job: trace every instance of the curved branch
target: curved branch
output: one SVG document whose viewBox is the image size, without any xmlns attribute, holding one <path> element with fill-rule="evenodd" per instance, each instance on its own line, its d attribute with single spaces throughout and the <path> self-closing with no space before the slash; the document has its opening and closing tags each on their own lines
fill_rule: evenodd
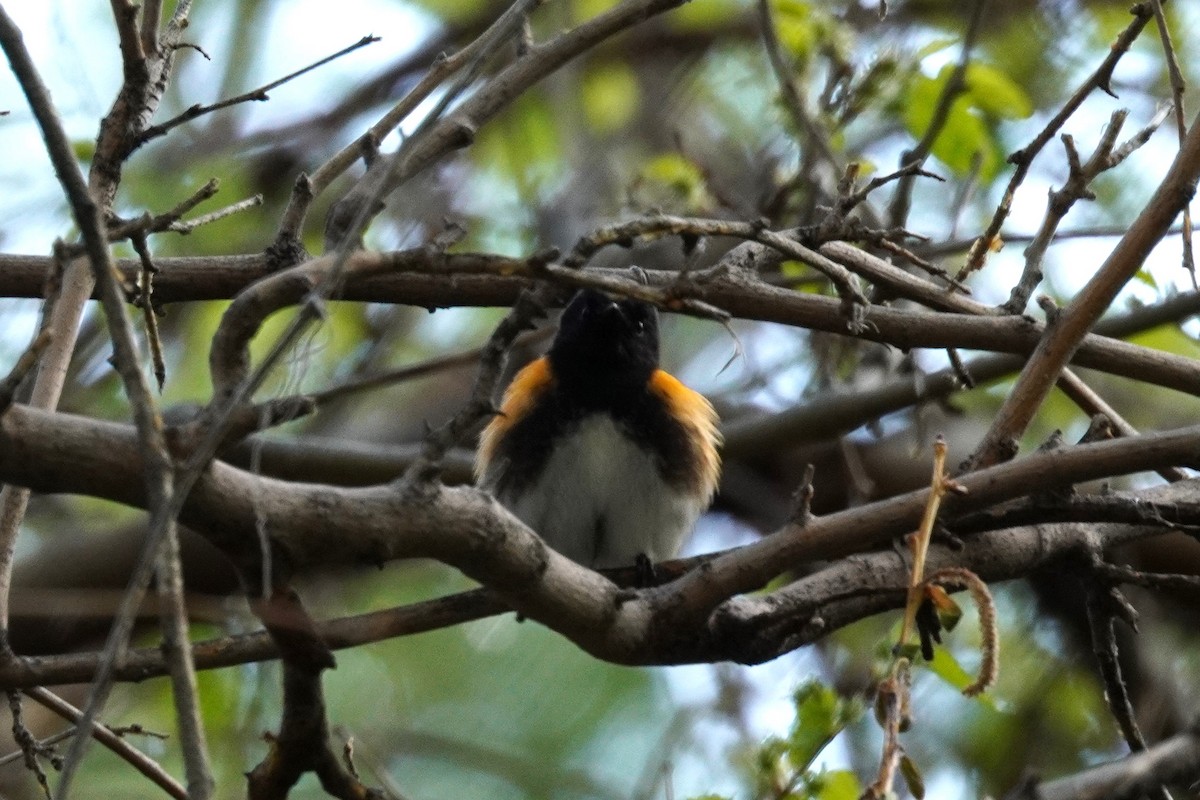
<svg viewBox="0 0 1200 800">
<path fill-rule="evenodd" d="M 790 651 L 873 614 L 904 606 L 907 566 L 892 550 L 849 556 L 766 597 L 738 597 L 721 606 L 711 621 L 725 649 L 710 656 L 755 664 Z M 991 582 L 1017 577 L 1074 550 L 1111 547 L 1139 537 L 1161 533 L 1162 527 L 1122 524 L 1094 524 L 1104 516 L 1093 516 L 1087 524 L 1062 523 L 987 531 L 964 539 L 961 550 L 933 544 L 928 563 L 935 569 L 950 566 L 965 566 Z M 332 651 L 443 628 L 512 611 L 491 590 L 479 589 L 398 607 L 317 623 L 317 633 Z M 0 665 L 0 686 L 12 688 L 90 681 L 98 664 L 97 652 L 21 658 Z M 194 643 L 194 655 L 198 669 L 213 669 L 278 658 L 280 650 L 266 631 Z M 167 674 L 167 665 L 159 647 L 132 650 L 114 673 L 118 680 L 139 681 Z M 1167 503 L 1196 495 L 1195 483 L 1188 487 L 1163 487 L 1152 492 L 1152 501 Z M 711 555 L 688 560 L 693 568 L 712 559 Z"/>
<path fill-rule="evenodd" d="M 622 663 L 675 663 L 729 656 L 730 643 L 705 620 L 732 596 L 756 589 L 794 565 L 816 559 L 833 558 L 877 546 L 912 528 L 924 509 L 926 489 L 785 528 L 761 541 L 728 553 L 666 586 L 625 594 L 604 577 L 558 555 L 487 495 L 467 487 L 423 486 L 414 490 L 398 484 L 353 489 L 311 484 L 299 485 L 252 475 L 217 461 L 199 478 L 179 517 L 243 567 L 252 568 L 259 557 L 256 523 L 264 521 L 284 567 L 303 570 L 421 557 L 440 559 L 487 586 L 514 609 L 553 628 L 595 656 Z M 0 420 L 0 478 L 38 490 L 87 494 L 137 506 L 146 503 L 134 430 L 127 426 L 14 406 Z M 1085 480 L 1197 461 L 1200 426 L 1042 453 L 965 476 L 968 496 L 947 499 L 947 513 L 962 513 L 1026 494 Z"/>
<path fill-rule="evenodd" d="M 1155 790 L 1174 783 L 1193 784 L 1200 775 L 1200 732 L 1193 729 L 1167 739 L 1141 752 L 1065 777 L 1046 782 L 1030 781 L 1007 796 L 1011 800 L 1094 800 L 1098 798 L 1121 798 L 1142 797 Z"/>
<path fill-rule="evenodd" d="M 595 269 L 584 274 L 530 261 L 475 254 L 431 253 L 423 250 L 392 253 L 356 252 L 346 262 L 348 281 L 337 295 L 341 299 L 378 302 L 382 297 L 429 307 L 445 305 L 504 305 L 513 303 L 519 290 L 531 281 L 552 275 L 555 280 L 574 287 L 603 280 L 606 285 L 628 283 L 632 292 L 646 293 L 647 285 L 631 283 L 627 272 Z M 1045 325 L 1026 318 L 928 312 L 874 305 L 867 308 L 857 337 L 903 349 L 952 347 L 1026 355 L 1034 350 L 1043 337 Z M 701 283 L 680 285 L 671 274 L 653 273 L 648 277 L 650 288 L 668 291 L 673 298 L 697 300 L 743 319 L 772 322 L 848 335 L 845 309 L 838 299 L 794 292 L 769 285 L 744 272 L 738 271 Z M 215 386 L 224 386 L 247 367 L 246 345 L 269 314 L 302 300 L 315 279 L 332 263 L 327 256 L 274 275 L 245 291 L 227 313 L 210 355 Z M 1194 360 L 1088 333 L 1074 355 L 1071 363 L 1193 394 L 1200 394 L 1200 375 Z"/>
<path fill-rule="evenodd" d="M 347 266 L 353 273 L 365 268 L 359 260 L 372 263 L 364 269 L 373 274 L 344 286 L 337 299 L 407 304 L 430 308 L 457 306 L 509 306 L 537 272 L 526 261 L 485 254 L 446 254 L 420 249 L 383 254 L 363 252 L 354 255 Z M 1026 356 L 1035 348 L 1045 326 L 1020 318 L 989 318 L 872 306 L 860 337 L 904 349 L 958 347 Z M 1095 330 L 1105 335 L 1088 334 L 1071 363 L 1194 394 L 1200 394 L 1200 375 L 1191 359 L 1109 340 L 1200 312 L 1200 294 L 1193 293 L 1098 323 Z M 694 297 L 744 319 L 776 322 L 846 335 L 846 318 L 838 300 L 775 288 L 737 271 L 731 277 L 697 286 L 673 286 L 673 290 Z M 155 300 L 162 303 L 231 298 L 273 272 L 267 256 L 231 256 L 212 258 L 170 258 L 157 260 L 161 270 L 155 281 Z M 0 256 L 0 296 L 39 297 L 51 260 L 39 256 Z M 306 284 L 301 282 L 263 315 L 302 300 Z M 1016 362 L 989 366 L 987 372 L 994 377 L 1010 372 Z M 136 260 L 123 260 L 118 267 L 134 276 L 138 267 Z M 614 271 L 588 270 L 615 280 L 628 276 Z M 293 268 L 302 271 L 315 270 L 320 260 Z M 664 286 L 669 277 L 652 275 Z"/>
</svg>

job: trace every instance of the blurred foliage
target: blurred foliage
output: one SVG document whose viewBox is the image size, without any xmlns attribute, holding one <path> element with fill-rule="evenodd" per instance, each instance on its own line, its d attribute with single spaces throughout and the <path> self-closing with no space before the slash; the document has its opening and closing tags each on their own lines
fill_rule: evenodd
<svg viewBox="0 0 1200 800">
<path fill-rule="evenodd" d="M 844 770 L 814 769 L 816 759 L 843 729 L 863 717 L 864 705 L 861 698 L 842 699 L 833 688 L 816 681 L 807 681 L 794 692 L 795 721 L 787 738 L 770 737 L 760 747 L 749 764 L 755 797 L 783 800 L 849 800 L 860 796 L 862 788 L 854 773 Z"/>
<path fill-rule="evenodd" d="M 480 131 L 472 148 L 410 183 L 381 216 L 367 239 L 382 248 L 426 244 L 450 217 L 467 231 L 458 248 L 524 254 L 552 245 L 565 249 L 594 226 L 649 209 L 768 220 L 777 227 L 815 223 L 840 177 L 819 153 L 874 174 L 891 171 L 925 132 L 956 63 L 970 3 L 899 3 L 880 21 L 876 3 L 771 0 L 777 35 L 813 124 L 827 133 L 824 142 L 796 128 L 761 45 L 755 1 L 697 0 L 574 61 L 521 97 Z M 598 663 L 536 625 L 505 617 L 343 652 L 327 681 L 332 719 L 353 738 L 366 780 L 394 784 L 405 797 L 759 797 L 834 800 L 857 797 L 879 763 L 878 728 L 860 715 L 895 617 L 868 620 L 746 676 L 739 693 L 713 668 L 703 681 L 687 670 L 639 670 Z M 343 45 L 324 29 L 351 18 L 362 33 L 386 33 L 384 42 L 326 68 L 320 92 L 303 78 L 285 103 L 253 103 L 192 122 L 135 154 L 122 183 L 118 210 L 127 216 L 169 210 L 213 176 L 222 191 L 196 215 L 261 192 L 265 203 L 184 236 L 155 236 L 157 256 L 259 252 L 269 244 L 294 180 L 352 141 L 423 73 L 410 54 L 426 44 L 433 53 L 461 48 L 508 4 L 494 0 L 360 0 L 344 4 L 207 1 L 189 33 L 214 59 L 181 50 L 178 77 L 160 118 L 294 70 L 293 58 L 315 60 Z M 988 700 L 971 702 L 957 695 L 974 663 L 972 612 L 915 682 L 915 722 L 903 742 L 935 796 L 1001 796 L 1027 769 L 1053 776 L 1120 753 L 1119 738 L 1069 621 L 1053 616 L 1031 588 L 1001 591 L 1001 678 Z M 1005 156 L 1031 138 L 1128 23 L 1127 3 L 996 3 L 927 166 L 952 182 L 917 181 L 908 228 L 936 239 L 973 237 L 994 209 L 1010 171 Z M 786 407 L 825 389 L 845 392 L 945 365 L 939 352 L 917 358 L 774 326 L 737 323 L 737 343 L 716 325 L 685 320 L 667 328 L 666 360 L 733 415 Z M 879 489 L 926 482 L 928 427 L 945 425 L 967 450 L 1008 387 L 1002 380 L 910 414 L 896 414 L 818 452 L 797 448 L 740 472 L 756 491 L 741 499 L 731 487 L 701 533 L 724 545 L 785 519 L 802 464 L 817 460 L 817 502 L 845 503 L 859 486 L 830 451 L 856 453 Z M 500 315 L 496 309 L 439 311 L 338 303 L 262 394 L 310 390 L 479 344 Z M 473 375 L 462 368 L 353 397 L 281 432 L 373 443 L 408 443 L 453 411 Z M 262 664 L 201 675 L 205 719 L 225 797 L 241 794 L 241 775 L 265 752 L 260 733 L 278 725 L 277 667 Z M 95 120 L 112 102 L 108 82 L 119 70 L 111 29 L 59 2 L 44 62 L 59 50 L 78 49 L 96 72 L 54 84 L 81 160 L 91 157 Z M 382 608 L 461 590 L 465 581 L 432 565 L 395 565 L 381 572 L 316 578 L 302 590 L 319 617 Z M 71 227 L 46 165 L 33 156 L 0 167 L 15 191 L 1 199 L 0 236 L 40 254 Z M 168 362 L 166 405 L 208 400 L 208 346 L 224 302 L 169 306 L 161 322 Z M 1067 224 L 1123 224 L 1152 189 L 1176 137 L 1164 129 L 1133 165 L 1101 180 L 1096 202 L 1073 213 Z M 97 315 L 89 314 L 64 409 L 112 420 L 128 414 Z M 72 499 L 36 505 L 26 525 L 42 544 L 31 556 L 129 521 L 129 513 L 95 501 Z M 1167 427 L 1196 419 L 1199 401 L 1087 372 L 1086 377 L 1139 428 Z M 1168 95 L 1156 36 L 1144 35 L 1114 78 L 1134 131 Z M 1111 238 L 1067 241 L 1051 249 L 1045 292 L 1066 299 L 1093 271 Z M 1022 190 L 1006 237 L 1035 230 L 1046 194 L 1067 172 L 1052 144 Z M 121 688 L 118 720 L 172 731 L 167 685 L 159 681 Z M 1121 302 L 1150 302 L 1188 284 L 1172 248 L 1162 247 Z M 96 748 L 83 779 L 109 797 L 145 797 L 145 781 Z M 1023 260 L 1016 243 L 993 257 L 970 287 L 983 302 L 1002 302 Z M 538 10 L 532 30 L 544 37 L 614 6 L 613 0 L 574 0 Z M 675 242 L 601 255 L 604 265 L 678 269 L 684 256 Z M 1033 447 L 1055 428 L 1078 433 L 1087 420 L 1056 393 L 1023 443 Z M 1097 95 L 1068 126 L 1086 154 L 1118 101 Z M 1157 349 L 1200 357 L 1193 326 L 1166 325 L 1134 339 Z M 1199 52 L 1197 9 L 1170 4 L 1179 52 Z M 12 338 L 32 327 L 30 304 L 0 301 Z M 811 271 L 790 261 L 780 268 L 779 283 L 815 292 Z M 305 246 L 318 253 L 328 196 L 320 198 L 304 232 Z M 196 632 L 212 636 L 251 625 L 232 601 L 227 620 Z M 179 772 L 172 739 L 137 741 Z M 344 106 L 354 89 L 379 76 L 381 93 Z M 1195 647 L 1194 631 L 1172 628 L 1172 653 Z M 289 315 L 273 318 L 253 347 L 259 356 Z M 962 250 L 935 259 L 950 271 L 961 265 Z M 324 796 L 308 780 L 293 797 Z M 872 461 L 888 447 L 903 453 L 895 461 Z M 17 129 L 17 114 L 0 119 L 0 132 Z M 704 258 L 714 260 L 729 243 L 714 243 Z M 28 136 L 9 152 L 33 151 Z M 1185 58 L 1189 86 L 1200 77 Z M 280 35 L 298 23 L 306 35 Z"/>
<path fill-rule="evenodd" d="M 1030 116 L 1032 110 L 1029 97 L 1001 71 L 982 64 L 975 63 L 968 66 L 963 77 L 966 88 L 950 105 L 945 125 L 932 145 L 931 153 L 957 174 L 964 175 L 977 168 L 983 180 L 991 180 L 996 176 L 1004 160 L 1004 155 L 988 121 L 999 119 L 1018 119 Z M 941 98 L 956 71 L 957 66 L 945 65 L 934 78 L 916 75 L 906 93 L 905 125 L 914 138 L 921 139 L 932 123 Z"/>
</svg>

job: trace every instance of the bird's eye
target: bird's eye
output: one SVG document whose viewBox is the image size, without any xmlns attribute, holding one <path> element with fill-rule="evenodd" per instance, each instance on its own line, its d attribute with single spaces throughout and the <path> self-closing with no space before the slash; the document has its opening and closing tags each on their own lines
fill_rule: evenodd
<svg viewBox="0 0 1200 800">
<path fill-rule="evenodd" d="M 645 320 L 640 319 L 635 321 L 634 325 L 636 332 L 640 334 L 645 332 L 647 327 Z"/>
</svg>

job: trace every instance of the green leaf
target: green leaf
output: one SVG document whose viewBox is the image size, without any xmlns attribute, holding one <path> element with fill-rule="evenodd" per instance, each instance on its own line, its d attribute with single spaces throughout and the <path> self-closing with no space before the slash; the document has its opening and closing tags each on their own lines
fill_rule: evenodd
<svg viewBox="0 0 1200 800">
<path fill-rule="evenodd" d="M 705 0 L 705 2 L 689 3 L 671 14 L 668 19 L 672 25 L 678 29 L 688 31 L 712 31 L 730 22 L 742 12 L 742 4 L 736 0 Z"/>
<path fill-rule="evenodd" d="M 979 158 L 981 176 L 986 180 L 995 176 L 1003 161 L 1000 149 L 991 131 L 980 117 L 971 111 L 963 97 L 953 103 L 945 125 L 932 148 L 932 153 L 956 173 L 962 175 L 969 173 Z"/>
<path fill-rule="evenodd" d="M 472 151 L 474 160 L 498 176 L 512 181 L 523 196 L 528 197 L 553 187 L 561 177 L 562 159 L 562 139 L 556 113 L 543 92 L 526 92 L 514 101 L 508 112 L 480 131 Z"/>
<path fill-rule="evenodd" d="M 906 783 L 910 793 L 918 800 L 923 800 L 925 793 L 925 784 L 919 769 L 908 755 L 904 753 L 900 760 L 900 771 Z"/>
<path fill-rule="evenodd" d="M 927 662 L 927 667 L 937 676 L 957 690 L 961 690 L 972 683 L 974 679 L 946 648 L 938 648 L 932 661 Z"/>
<path fill-rule="evenodd" d="M 852 772 L 845 770 L 836 770 L 821 774 L 817 782 L 817 790 L 813 796 L 815 800 L 855 800 L 862 795 L 862 787 L 856 775 Z"/>
<path fill-rule="evenodd" d="M 72 142 L 72 148 L 77 159 L 82 162 L 90 162 L 93 158 L 95 154 L 96 148 L 95 142 L 90 139 L 77 139 Z"/>
<path fill-rule="evenodd" d="M 966 670 L 946 647 L 936 648 L 934 659 L 926 663 L 926 667 L 942 680 L 958 691 L 973 683 L 976 678 Z M 994 699 L 990 695 L 982 694 L 975 698 L 992 710 L 996 710 L 996 705 Z"/>
<path fill-rule="evenodd" d="M 861 702 L 844 699 L 832 688 L 816 681 L 811 681 L 798 688 L 794 696 L 796 719 L 788 740 L 788 757 L 796 771 L 807 769 L 830 741 L 848 724 L 859 718 L 863 711 Z"/>
<path fill-rule="evenodd" d="M 629 122 L 637 108 L 640 95 L 640 89 L 636 74 L 628 65 L 620 62 L 612 62 L 589 69 L 582 81 L 581 98 L 585 115 L 592 129 L 600 133 L 612 133 L 622 128 Z"/>
<path fill-rule="evenodd" d="M 1003 119 L 1022 119 L 1030 117 L 1034 107 L 1027 93 L 1004 73 L 995 67 L 977 62 L 968 64 L 965 77 L 972 105 L 984 112 Z"/>
<path fill-rule="evenodd" d="M 904 99 L 906 105 L 904 111 L 904 124 L 910 135 L 917 139 L 922 137 L 932 121 L 941 90 L 941 83 L 935 79 L 919 73 L 913 76 Z"/>
<path fill-rule="evenodd" d="M 941 52 L 957 44 L 960 40 L 955 37 L 941 37 L 931 41 L 916 51 L 914 55 L 918 61 L 936 53 Z"/>
<path fill-rule="evenodd" d="M 481 17 L 486 7 L 484 0 L 418 0 L 418 5 L 435 14 L 447 24 L 463 24 Z"/>
<path fill-rule="evenodd" d="M 707 200 L 706 180 L 700 168 L 694 163 L 678 153 L 668 153 L 653 158 L 642 168 L 638 182 L 649 197 L 645 205 L 657 205 L 659 201 L 691 208 L 703 206 Z"/>
<path fill-rule="evenodd" d="M 573 21 L 577 24 L 592 18 L 608 10 L 616 5 L 616 0 L 575 0 L 572 4 L 571 16 Z"/>
<path fill-rule="evenodd" d="M 1200 348 L 1197 344 L 1196 339 L 1184 332 L 1177 324 L 1171 323 L 1128 337 L 1131 343 L 1193 358 L 1200 358 Z"/>
<path fill-rule="evenodd" d="M 980 159 L 980 175 L 985 181 L 995 176 L 1003 164 L 1001 148 L 985 117 L 1012 116 L 1030 104 L 1024 93 L 998 71 L 981 66 L 975 73 L 968 69 L 968 75 L 980 75 L 979 88 L 973 89 L 968 76 L 968 90 L 953 100 L 943 126 L 932 147 L 932 154 L 958 174 L 967 174 L 973 169 L 976 159 Z M 905 99 L 904 124 L 911 135 L 918 140 L 924 137 L 931 124 L 942 93 L 954 70 L 954 66 L 946 65 L 934 79 L 918 73 L 910 82 Z M 997 97 L 988 97 L 994 86 Z"/>
<path fill-rule="evenodd" d="M 1141 283 L 1153 289 L 1157 290 L 1159 287 L 1157 280 L 1151 272 L 1145 269 L 1141 269 L 1136 272 L 1134 277 Z"/>
<path fill-rule="evenodd" d="M 813 18 L 811 4 L 802 0 L 775 0 L 772 4 L 777 36 L 782 47 L 799 60 L 804 61 L 813 50 L 818 38 L 818 32 Z"/>
</svg>

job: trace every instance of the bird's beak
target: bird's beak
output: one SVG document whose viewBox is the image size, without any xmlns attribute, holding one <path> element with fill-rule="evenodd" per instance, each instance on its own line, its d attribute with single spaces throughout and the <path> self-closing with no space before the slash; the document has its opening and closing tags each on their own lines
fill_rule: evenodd
<svg viewBox="0 0 1200 800">
<path fill-rule="evenodd" d="M 598 316 L 609 318 L 613 318 L 624 321 L 625 315 L 621 307 L 616 300 L 610 298 L 606 295 L 606 303 L 598 309 Z"/>
</svg>

